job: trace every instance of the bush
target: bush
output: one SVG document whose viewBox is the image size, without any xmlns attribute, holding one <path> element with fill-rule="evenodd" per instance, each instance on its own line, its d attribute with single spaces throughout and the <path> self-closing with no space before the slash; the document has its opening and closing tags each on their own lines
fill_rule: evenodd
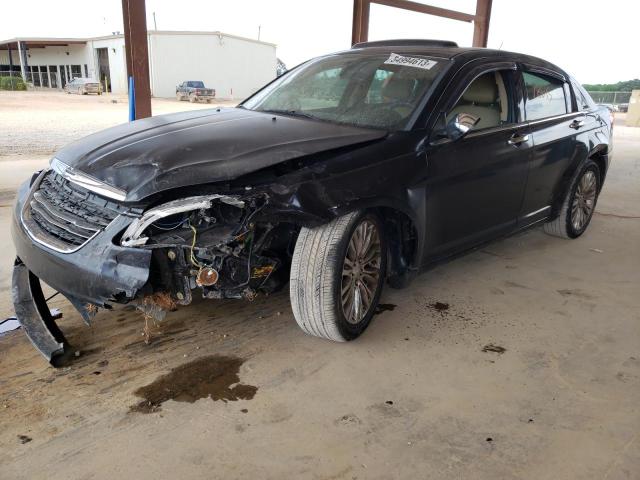
<svg viewBox="0 0 640 480">
<path fill-rule="evenodd" d="M 22 78 L 18 76 L 11 77 L 7 76 L 3 76 L 5 77 L 0 77 L 0 90 L 26 90 L 26 86 Z"/>
</svg>

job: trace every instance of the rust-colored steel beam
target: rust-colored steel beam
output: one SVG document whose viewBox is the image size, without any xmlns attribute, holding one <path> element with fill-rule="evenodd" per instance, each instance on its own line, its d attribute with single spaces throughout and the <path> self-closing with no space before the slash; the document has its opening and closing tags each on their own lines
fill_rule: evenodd
<svg viewBox="0 0 640 480">
<path fill-rule="evenodd" d="M 370 0 L 354 0 L 352 36 L 352 45 L 361 42 L 367 41 L 368 37 L 369 18 L 370 6 Z"/>
<path fill-rule="evenodd" d="M 436 7 L 408 0 L 371 0 L 371 2 L 379 4 L 416 12 L 423 13 L 446 18 L 467 22 L 471 22 L 474 21 L 474 15 L 438 7 Z"/>
<path fill-rule="evenodd" d="M 134 78 L 135 98 L 135 107 L 136 119 L 151 117 L 151 99 L 149 69 L 148 46 L 145 0 L 122 0 L 127 75 Z"/>
<path fill-rule="evenodd" d="M 374 3 L 410 11 L 432 15 L 455 20 L 474 23 L 473 47 L 486 47 L 488 38 L 489 24 L 491 13 L 492 0 L 476 0 L 476 14 L 474 15 L 424 4 L 409 0 L 354 0 L 352 38 L 352 44 L 360 42 L 364 42 L 368 40 L 368 35 L 370 4 Z"/>
<path fill-rule="evenodd" d="M 474 22 L 473 47 L 486 47 L 488 40 L 489 26 L 491 14 L 492 0 L 477 0 L 476 7 L 476 13 Z"/>
</svg>

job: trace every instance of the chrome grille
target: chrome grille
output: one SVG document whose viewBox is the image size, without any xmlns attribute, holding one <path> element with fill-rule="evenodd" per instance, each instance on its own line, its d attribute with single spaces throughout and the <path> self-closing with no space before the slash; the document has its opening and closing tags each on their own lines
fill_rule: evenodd
<svg viewBox="0 0 640 480">
<path fill-rule="evenodd" d="M 98 196 L 86 189 L 74 184 L 55 172 L 50 170 L 39 179 L 40 183 L 32 193 L 23 211 L 23 223 L 34 240 L 58 251 L 68 253 L 77 250 L 93 237 L 103 230 L 124 210 L 122 206 Z"/>
</svg>

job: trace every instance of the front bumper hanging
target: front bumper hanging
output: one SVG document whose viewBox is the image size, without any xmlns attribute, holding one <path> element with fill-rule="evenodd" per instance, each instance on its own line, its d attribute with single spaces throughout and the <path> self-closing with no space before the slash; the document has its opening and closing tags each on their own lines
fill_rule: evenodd
<svg viewBox="0 0 640 480">
<path fill-rule="evenodd" d="M 50 363 L 55 366 L 56 360 L 63 355 L 68 348 L 68 344 L 64 336 L 58 327 L 47 305 L 38 277 L 31 272 L 20 260 L 16 259 L 13 270 L 12 281 L 12 298 L 16 316 L 29 340 Z"/>
</svg>

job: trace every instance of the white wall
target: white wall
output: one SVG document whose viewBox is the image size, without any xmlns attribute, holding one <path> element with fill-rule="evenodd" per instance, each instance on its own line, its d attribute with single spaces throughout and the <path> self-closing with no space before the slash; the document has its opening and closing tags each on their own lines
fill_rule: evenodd
<svg viewBox="0 0 640 480">
<path fill-rule="evenodd" d="M 121 35 L 117 37 L 94 40 L 90 40 L 88 43 L 93 53 L 93 60 L 95 67 L 96 76 L 99 70 L 98 59 L 96 49 L 101 48 L 107 48 L 109 61 L 110 78 L 112 93 L 119 94 L 126 94 L 128 90 L 126 70 L 126 62 L 124 46 L 124 39 Z"/>
<path fill-rule="evenodd" d="M 0 64 L 5 65 L 9 65 L 10 61 L 9 60 L 9 51 L 7 50 L 0 50 Z M 14 66 L 19 66 L 19 57 L 18 52 L 15 48 L 11 50 L 12 55 L 13 63 Z"/>
<path fill-rule="evenodd" d="M 227 99 L 243 99 L 274 78 L 276 74 L 276 49 L 274 45 L 227 35 L 220 36 L 213 33 L 190 32 L 186 33 L 170 32 L 149 32 L 149 45 L 150 69 L 152 96 L 161 97 L 174 97 L 176 85 L 186 80 L 202 80 L 207 87 L 216 89 L 216 98 Z"/>
</svg>

